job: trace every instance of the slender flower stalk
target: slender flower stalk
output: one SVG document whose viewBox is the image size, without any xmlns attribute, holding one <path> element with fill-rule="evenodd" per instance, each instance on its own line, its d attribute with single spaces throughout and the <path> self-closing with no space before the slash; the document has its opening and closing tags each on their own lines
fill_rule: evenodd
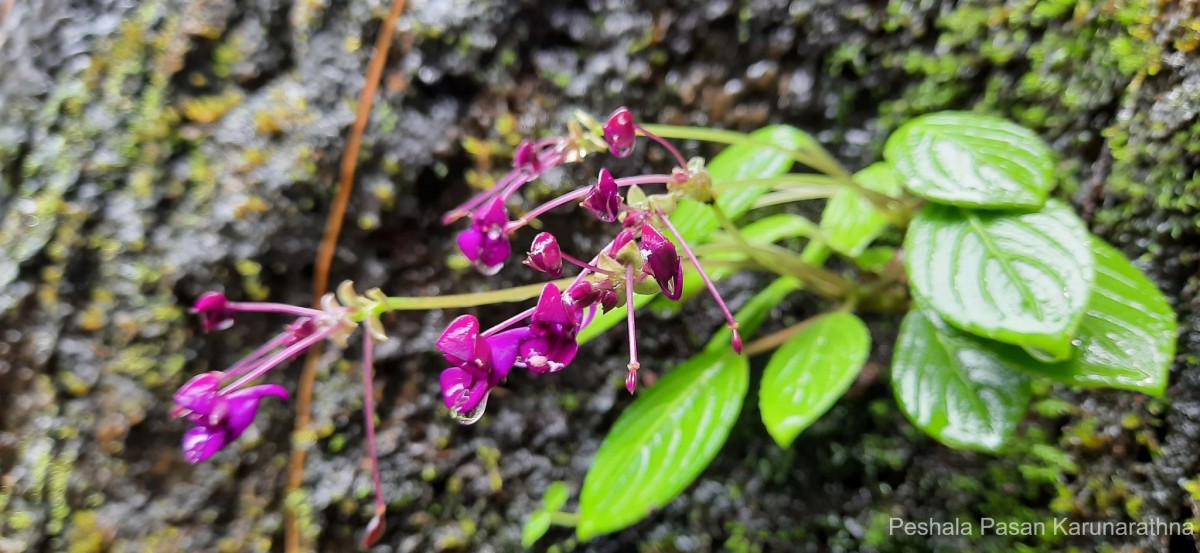
<svg viewBox="0 0 1200 553">
<path fill-rule="evenodd" d="M 368 525 L 362 540 L 362 548 L 369 548 L 377 542 L 385 529 L 386 506 L 383 497 L 375 434 L 375 412 L 373 378 L 374 342 L 370 334 L 364 333 L 363 338 L 363 354 L 362 358 L 364 413 L 368 453 L 368 457 L 371 468 L 375 498 L 375 513 Z"/>
<path fill-rule="evenodd" d="M 731 343 L 736 352 L 741 353 L 742 341 L 738 328 L 738 323 L 732 314 L 707 273 L 702 266 L 698 258 L 665 213 L 658 209 L 659 217 L 684 250 L 686 256 L 690 259 L 724 315 L 728 326 L 732 333 Z"/>
<path fill-rule="evenodd" d="M 630 360 L 627 366 L 628 372 L 626 379 L 626 387 L 629 393 L 634 394 L 638 379 L 637 372 L 640 368 L 640 364 L 638 360 L 635 325 L 635 317 L 633 285 L 633 266 L 626 266 L 626 295 L 628 334 L 629 342 Z"/>
</svg>

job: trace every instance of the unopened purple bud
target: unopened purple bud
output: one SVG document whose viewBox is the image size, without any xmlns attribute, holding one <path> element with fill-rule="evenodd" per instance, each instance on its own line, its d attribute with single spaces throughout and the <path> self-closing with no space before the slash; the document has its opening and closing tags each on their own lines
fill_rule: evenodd
<svg viewBox="0 0 1200 553">
<path fill-rule="evenodd" d="M 200 316 L 203 330 L 209 332 L 227 329 L 234 324 L 235 311 L 228 306 L 228 300 L 222 292 L 206 292 L 199 297 L 193 306 L 192 312 Z"/>
<path fill-rule="evenodd" d="M 732 328 L 732 333 L 731 342 L 732 346 L 736 353 L 741 354 L 743 346 L 743 342 L 739 332 L 737 328 Z"/>
<path fill-rule="evenodd" d="M 620 210 L 622 200 L 618 192 L 618 186 L 611 172 L 606 169 L 601 168 L 597 182 L 590 190 L 582 205 L 589 210 L 600 220 L 604 222 L 614 222 Z"/>
<path fill-rule="evenodd" d="M 568 295 L 571 299 L 573 305 L 581 309 L 591 305 L 597 301 L 599 295 L 594 285 L 590 281 L 582 280 L 572 285 L 568 290 Z"/>
<path fill-rule="evenodd" d="M 514 154 L 513 165 L 514 169 L 525 169 L 534 174 L 539 174 L 542 170 L 542 166 L 535 150 L 534 151 L 533 143 L 528 140 L 523 140 L 518 146 Z"/>
<path fill-rule="evenodd" d="M 682 294 L 682 263 L 673 243 L 656 230 L 652 225 L 646 223 L 643 227 L 641 247 L 645 259 L 644 270 L 654 278 L 665 296 L 672 300 L 678 300 Z"/>
<path fill-rule="evenodd" d="M 610 152 L 616 157 L 623 158 L 631 154 L 636 140 L 636 128 L 632 114 L 628 108 L 622 107 L 614 111 L 603 128 L 604 136 L 606 141 L 610 147 Z"/>
<path fill-rule="evenodd" d="M 563 273 L 562 254 L 556 239 L 553 235 L 547 232 L 541 232 L 534 238 L 525 264 L 537 271 L 545 273 L 552 278 L 560 278 Z"/>
<path fill-rule="evenodd" d="M 637 368 L 635 366 L 631 365 L 627 374 L 625 383 L 627 391 L 632 395 L 635 392 L 638 380 Z"/>
</svg>

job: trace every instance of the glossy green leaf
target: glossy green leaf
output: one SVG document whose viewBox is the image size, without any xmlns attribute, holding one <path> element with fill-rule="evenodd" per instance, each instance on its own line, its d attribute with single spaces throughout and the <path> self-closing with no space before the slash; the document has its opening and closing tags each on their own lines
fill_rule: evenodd
<svg viewBox="0 0 1200 553">
<path fill-rule="evenodd" d="M 985 337 L 1043 352 L 1046 357 L 1064 359 L 1070 354 L 1070 342 L 1086 307 L 1094 276 L 1093 257 L 1086 228 L 1072 210 L 1061 202 L 1050 201 L 1040 213 L 980 212 L 929 203 L 910 224 L 905 242 L 905 259 L 914 295 L 957 328 Z"/>
<path fill-rule="evenodd" d="M 890 136 L 885 146 L 884 157 L 892 164 L 906 187 L 915 194 L 936 202 L 973 208 L 1039 208 L 1044 204 L 1053 185 L 1053 158 L 1050 148 L 1033 132 L 1005 119 L 963 112 L 941 112 L 916 118 L 903 125 Z"/>
<path fill-rule="evenodd" d="M 816 319 L 782 345 L 772 356 L 764 372 L 759 395 L 759 402 L 762 419 L 771 435 L 780 446 L 788 447 L 800 433 L 827 411 L 845 392 L 855 380 L 862 368 L 870 351 L 870 335 L 864 323 L 851 313 L 833 313 Z"/>
<path fill-rule="evenodd" d="M 901 409 L 914 425 L 941 442 L 952 447 L 991 451 L 998 450 L 1023 417 L 1030 399 L 1028 376 L 1016 369 L 1028 358 L 1019 349 L 996 343 L 987 343 L 950 327 L 933 315 L 915 308 L 908 313 L 901 325 L 894 351 L 891 377 L 894 394 Z"/>
<path fill-rule="evenodd" d="M 748 385 L 749 371 L 746 359 L 730 350 L 707 352 L 686 362 L 669 372 L 624 411 L 602 443 L 585 477 L 580 497 L 580 512 L 577 534 L 582 541 L 628 527 L 664 505 L 684 490 L 708 465 L 724 443 L 739 414 Z"/>
<path fill-rule="evenodd" d="M 533 546 L 537 541 L 541 539 L 550 528 L 552 516 L 551 512 L 544 510 L 539 510 L 532 513 L 525 523 L 522 528 L 521 537 L 522 546 L 528 548 Z"/>
<path fill-rule="evenodd" d="M 735 220 L 748 210 L 756 198 L 769 189 L 768 185 L 741 187 L 725 191 L 719 191 L 720 182 L 774 177 L 787 173 L 794 163 L 790 152 L 812 143 L 812 138 L 806 133 L 791 126 L 773 125 L 751 133 L 754 144 L 735 144 L 721 151 L 706 165 L 718 193 L 717 202 L 728 217 Z M 680 203 L 670 218 L 685 239 L 692 245 L 702 244 L 718 226 L 719 222 L 711 207 L 686 198 Z M 583 343 L 626 320 L 626 307 L 621 307 L 596 317 L 579 335 L 579 342 Z M 686 300 L 703 290 L 703 285 L 698 276 L 693 274 L 690 279 L 685 275 L 682 300 Z M 635 307 L 640 308 L 650 303 L 655 296 L 639 296 L 635 302 Z"/>
<path fill-rule="evenodd" d="M 565 505 L 569 498 L 569 490 L 566 484 L 560 481 L 555 481 L 547 488 L 543 498 L 543 509 L 550 512 L 557 512 Z"/>
<path fill-rule="evenodd" d="M 826 244 L 835 251 L 850 257 L 858 256 L 886 229 L 889 223 L 888 217 L 860 192 L 851 188 L 842 188 L 827 202 L 822 215 L 820 225 Z M 899 182 L 893 170 L 886 163 L 875 163 L 855 175 L 855 180 L 865 188 L 893 197 L 898 196 L 901 191 Z"/>
<path fill-rule="evenodd" d="M 1117 250 L 1100 239 L 1093 236 L 1092 245 L 1096 261 L 1096 280 L 1087 309 L 1076 333 L 1074 351 L 1070 360 L 1056 364 L 1030 363 L 1029 368 L 1034 372 L 1065 383 L 1086 387 L 1107 387 L 1138 391 L 1157 396 L 1163 395 L 1168 381 L 1170 365 L 1174 358 L 1177 326 L 1175 314 L 1164 296 L 1152 282 Z"/>
</svg>

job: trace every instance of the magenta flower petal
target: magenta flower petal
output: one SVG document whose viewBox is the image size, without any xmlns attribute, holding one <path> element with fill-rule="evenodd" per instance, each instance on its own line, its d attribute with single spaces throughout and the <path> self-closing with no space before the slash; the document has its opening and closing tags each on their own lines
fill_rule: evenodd
<svg viewBox="0 0 1200 553">
<path fill-rule="evenodd" d="M 194 377 L 182 386 L 174 395 L 174 402 L 180 407 L 187 410 L 206 415 L 212 412 L 224 375 L 220 372 L 214 371 L 201 374 Z"/>
<path fill-rule="evenodd" d="M 285 400 L 289 397 L 286 389 L 280 385 L 269 384 L 249 387 L 232 393 L 225 398 L 227 412 L 224 423 L 230 440 L 236 440 L 253 421 L 256 415 L 262 397 L 272 396 Z"/>
<path fill-rule="evenodd" d="M 624 107 L 615 110 L 603 127 L 604 138 L 610 147 L 612 155 L 623 158 L 631 154 L 635 144 L 636 136 L 636 128 L 631 111 Z"/>
<path fill-rule="evenodd" d="M 222 292 L 206 292 L 197 299 L 193 306 L 192 312 L 200 316 L 203 330 L 209 332 L 223 330 L 233 326 L 235 319 L 235 311 L 228 306 L 228 300 Z"/>
<path fill-rule="evenodd" d="M 442 352 L 447 361 L 456 365 L 473 364 L 480 358 L 478 345 L 479 325 L 478 319 L 473 315 L 461 315 L 453 320 L 436 342 L 438 350 Z"/>
<path fill-rule="evenodd" d="M 190 463 L 198 463 L 206 460 L 223 448 L 229 441 L 228 437 L 223 429 L 214 429 L 202 426 L 190 428 L 183 436 L 182 447 L 185 459 Z"/>
<path fill-rule="evenodd" d="M 561 293 L 553 283 L 546 283 L 531 318 L 531 326 L 534 327 L 550 325 L 567 327 L 575 325 L 576 321 L 572 311 L 564 301 Z"/>
<path fill-rule="evenodd" d="M 518 146 L 514 154 L 513 165 L 514 169 L 525 169 L 534 174 L 541 173 L 542 167 L 532 143 L 528 140 L 523 140 Z"/>
<path fill-rule="evenodd" d="M 487 382 L 458 367 L 452 367 L 444 370 L 441 374 L 439 380 L 441 385 L 444 402 L 448 409 L 457 414 L 467 413 L 475 409 L 491 390 Z"/>
<path fill-rule="evenodd" d="M 656 230 L 652 225 L 647 224 L 643 226 L 641 245 L 642 254 L 645 259 L 644 270 L 656 280 L 665 296 L 673 300 L 678 300 L 682 294 L 682 263 L 673 243 Z"/>
<path fill-rule="evenodd" d="M 573 335 L 557 333 L 549 333 L 543 336 L 530 338 L 521 344 L 521 353 L 527 367 L 532 372 L 536 374 L 552 373 L 560 371 L 573 360 L 578 350 L 578 344 Z"/>
<path fill-rule="evenodd" d="M 607 169 L 601 169 L 597 182 L 591 189 L 581 205 L 589 210 L 600 220 L 604 222 L 612 222 L 616 219 L 621 207 L 622 199 L 618 192 L 618 186 L 614 177 Z"/>
<path fill-rule="evenodd" d="M 521 343 L 530 338 L 531 330 L 527 327 L 521 327 L 496 334 L 486 339 L 491 351 L 492 367 L 492 372 L 489 378 L 489 383 L 494 386 L 504 379 L 516 361 Z"/>
<path fill-rule="evenodd" d="M 511 246 L 503 229 L 509 222 L 503 196 L 499 195 L 481 211 L 473 213 L 471 226 L 458 234 L 456 241 L 461 251 L 483 273 L 489 275 L 497 273 L 511 253 Z"/>
</svg>

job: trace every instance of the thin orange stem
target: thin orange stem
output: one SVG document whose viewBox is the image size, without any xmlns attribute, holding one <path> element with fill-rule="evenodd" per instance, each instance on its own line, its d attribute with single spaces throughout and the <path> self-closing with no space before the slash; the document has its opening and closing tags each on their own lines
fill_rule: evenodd
<svg viewBox="0 0 1200 553">
<path fill-rule="evenodd" d="M 368 67 L 364 86 L 359 95 L 356 115 L 341 161 L 337 193 L 328 216 L 322 241 L 315 261 L 313 287 L 313 303 L 318 309 L 321 296 L 327 291 L 330 269 L 352 190 L 362 140 L 395 31 L 396 22 L 405 8 L 406 0 L 394 0 L 388 16 L 382 23 Z M 298 384 L 294 436 L 307 430 L 311 422 L 310 406 L 318 361 L 323 351 L 323 342 L 310 349 Z M 293 442 L 285 494 L 289 497 L 302 485 L 307 450 Z M 288 508 L 285 512 L 285 552 L 298 553 L 307 549 L 302 542 L 299 525 L 295 513 Z"/>
</svg>

